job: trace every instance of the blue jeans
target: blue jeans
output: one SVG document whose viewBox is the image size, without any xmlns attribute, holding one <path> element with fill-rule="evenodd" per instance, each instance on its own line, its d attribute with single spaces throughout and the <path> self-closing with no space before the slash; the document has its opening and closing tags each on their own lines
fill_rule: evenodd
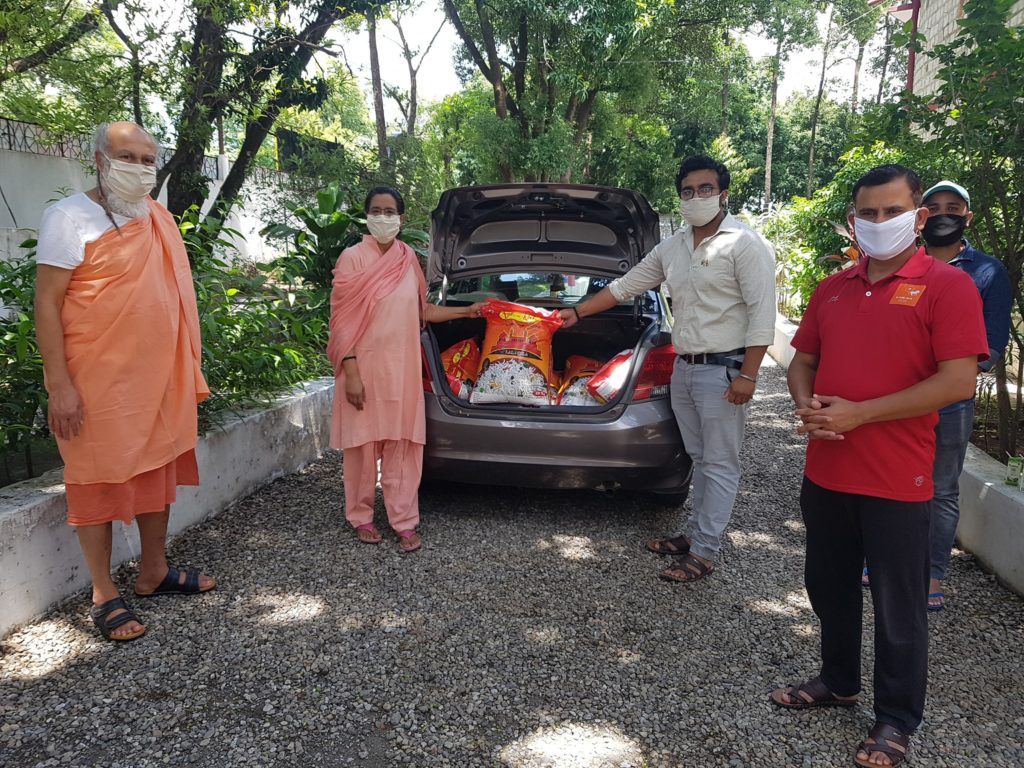
<svg viewBox="0 0 1024 768">
<path fill-rule="evenodd" d="M 683 440 L 685 448 L 692 461 L 693 469 L 691 498 L 693 510 L 686 527 L 686 535 L 691 543 L 690 552 L 709 560 L 715 560 L 720 549 L 724 532 L 730 520 L 740 478 L 739 454 L 743 439 L 746 405 L 732 405 L 722 397 L 738 371 L 720 365 L 688 364 L 677 358 L 672 376 L 670 389 L 671 403 Z"/>
<path fill-rule="evenodd" d="M 974 402 L 973 398 L 946 407 L 939 412 L 939 420 L 936 426 L 936 450 L 933 474 L 934 488 L 934 498 L 930 504 L 931 514 L 931 578 L 941 580 L 945 578 L 959 519 L 959 480 L 973 426 Z"/>
</svg>

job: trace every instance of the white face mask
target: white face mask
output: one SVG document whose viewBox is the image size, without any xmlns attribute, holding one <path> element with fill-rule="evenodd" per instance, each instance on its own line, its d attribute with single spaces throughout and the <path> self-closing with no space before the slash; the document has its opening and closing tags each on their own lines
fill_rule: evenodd
<svg viewBox="0 0 1024 768">
<path fill-rule="evenodd" d="M 380 243 L 388 243 L 395 239 L 401 228 L 401 219 L 400 215 L 387 216 L 383 215 L 372 216 L 367 216 L 366 222 L 369 233 Z"/>
<path fill-rule="evenodd" d="M 917 211 L 912 210 L 881 223 L 876 223 L 858 218 L 854 218 L 854 235 L 859 248 L 872 259 L 883 261 L 891 259 L 907 250 L 917 239 L 916 225 Z"/>
<path fill-rule="evenodd" d="M 706 198 L 693 197 L 689 200 L 681 200 L 680 211 L 684 220 L 692 226 L 699 227 L 707 224 L 718 215 L 722 207 L 721 194 Z"/>
<path fill-rule="evenodd" d="M 156 185 L 157 175 L 155 167 L 147 165 L 126 162 L 104 155 L 107 159 L 109 164 L 105 173 L 101 172 L 102 181 L 106 188 L 115 195 L 130 203 L 137 203 L 142 201 Z"/>
</svg>

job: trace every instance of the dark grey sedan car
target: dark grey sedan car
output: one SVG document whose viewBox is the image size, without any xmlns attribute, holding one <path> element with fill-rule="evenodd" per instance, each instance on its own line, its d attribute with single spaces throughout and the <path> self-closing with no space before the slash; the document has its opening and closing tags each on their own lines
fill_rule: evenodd
<svg viewBox="0 0 1024 768">
<path fill-rule="evenodd" d="M 576 353 L 605 362 L 623 350 L 633 350 L 631 366 L 621 391 L 606 404 L 584 406 L 496 404 L 472 404 L 454 394 L 446 378 L 440 354 L 451 345 L 469 338 L 483 339 L 484 319 L 466 319 L 428 326 L 423 335 L 427 438 L 424 460 L 424 478 L 496 485 L 572 489 L 638 489 L 668 495 L 677 501 L 687 493 L 691 468 L 667 396 L 674 356 L 670 340 L 670 312 L 662 294 L 653 291 L 553 335 L 554 368 L 561 370 L 567 357 Z M 575 185 L 526 183 L 453 189 L 444 193 L 432 217 L 431 246 L 427 271 L 431 302 L 456 306 L 493 298 L 550 309 L 568 307 L 589 297 L 632 267 L 659 241 L 658 217 L 643 196 L 625 189 Z"/>
</svg>

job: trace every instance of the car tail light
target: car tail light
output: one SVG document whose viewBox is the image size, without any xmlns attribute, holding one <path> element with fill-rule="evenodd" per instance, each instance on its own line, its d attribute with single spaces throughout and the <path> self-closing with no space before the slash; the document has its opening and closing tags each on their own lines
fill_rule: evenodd
<svg viewBox="0 0 1024 768">
<path fill-rule="evenodd" d="M 646 400 L 668 396 L 672 371 L 675 363 L 676 355 L 673 345 L 669 344 L 652 349 L 646 355 L 634 390 L 633 401 Z"/>
<path fill-rule="evenodd" d="M 434 393 L 433 383 L 426 351 L 421 345 L 422 388 L 425 393 Z"/>
</svg>

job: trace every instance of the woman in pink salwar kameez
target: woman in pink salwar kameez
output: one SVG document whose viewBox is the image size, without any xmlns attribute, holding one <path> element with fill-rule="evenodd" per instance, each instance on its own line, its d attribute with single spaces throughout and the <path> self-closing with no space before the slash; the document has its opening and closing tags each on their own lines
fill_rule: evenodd
<svg viewBox="0 0 1024 768">
<path fill-rule="evenodd" d="M 414 252 L 408 245 L 396 239 L 404 219 L 404 202 L 397 190 L 381 186 L 369 192 L 365 204 L 369 234 L 358 244 L 343 251 L 335 266 L 331 302 L 330 338 L 327 353 L 334 367 L 336 380 L 330 445 L 343 450 L 343 477 L 346 517 L 362 543 L 377 544 L 383 539 L 373 520 L 378 461 L 380 465 L 380 480 L 390 527 L 397 533 L 399 550 L 410 553 L 420 548 L 418 491 L 421 479 L 425 426 L 421 368 L 420 333 L 423 323 L 479 316 L 479 306 L 443 307 L 427 304 L 425 280 Z"/>
</svg>

